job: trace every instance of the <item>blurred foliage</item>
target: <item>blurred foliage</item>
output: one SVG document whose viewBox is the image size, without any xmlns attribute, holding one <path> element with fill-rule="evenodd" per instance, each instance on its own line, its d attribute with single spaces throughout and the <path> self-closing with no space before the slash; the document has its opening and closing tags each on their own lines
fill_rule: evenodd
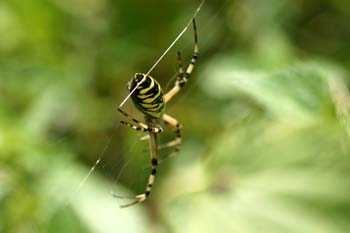
<svg viewBox="0 0 350 233">
<path fill-rule="evenodd" d="M 111 190 L 120 194 L 143 192 L 149 172 L 143 169 L 148 161 L 147 145 L 137 140 L 139 134 L 119 125 L 121 118 L 115 110 L 127 94 L 126 84 L 135 72 L 146 72 L 187 23 L 199 1 L 180 1 L 36 0 L 1 0 L 0 8 L 0 232 L 22 233 L 41 232 L 224 232 L 343 233 L 350 231 L 350 116 L 349 78 L 350 56 L 350 2 L 343 0 L 295 0 L 233 0 L 207 1 L 197 18 L 199 34 L 200 58 L 189 83 L 166 110 L 184 125 L 183 148 L 177 157 L 161 164 L 152 195 L 146 203 L 127 209 L 119 209 L 124 200 L 114 199 L 110 194 Z M 151 74 L 168 88 L 172 86 L 171 78 L 176 74 L 176 50 L 181 50 L 187 62 L 193 50 L 193 33 L 189 30 Z M 83 185 L 79 185 L 103 151 L 101 163 Z M 125 109 L 141 117 L 129 102 Z M 164 133 L 162 141 L 172 136 Z"/>
</svg>

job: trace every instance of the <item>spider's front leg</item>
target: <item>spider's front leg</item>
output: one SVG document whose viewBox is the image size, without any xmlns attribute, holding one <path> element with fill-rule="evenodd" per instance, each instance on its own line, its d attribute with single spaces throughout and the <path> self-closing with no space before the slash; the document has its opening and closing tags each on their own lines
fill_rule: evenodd
<svg viewBox="0 0 350 233">
<path fill-rule="evenodd" d="M 195 44 L 194 47 L 194 52 L 191 60 L 189 65 L 187 67 L 186 71 L 184 72 L 182 64 L 182 61 L 180 52 L 178 52 L 179 71 L 175 85 L 169 92 L 164 95 L 164 99 L 166 103 L 170 101 L 172 97 L 176 95 L 178 93 L 188 80 L 193 70 L 199 54 L 198 41 L 197 29 L 196 28 L 195 20 L 193 18 L 192 25 L 193 23 L 194 37 Z"/>
</svg>

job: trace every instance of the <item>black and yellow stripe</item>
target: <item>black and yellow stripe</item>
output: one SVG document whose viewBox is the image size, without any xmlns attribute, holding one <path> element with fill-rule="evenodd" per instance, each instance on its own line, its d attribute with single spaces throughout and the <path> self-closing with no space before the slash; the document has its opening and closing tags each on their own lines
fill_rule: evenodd
<svg viewBox="0 0 350 233">
<path fill-rule="evenodd" d="M 131 82 L 129 89 L 132 90 L 137 86 L 137 88 L 134 92 L 131 97 L 136 107 L 144 114 L 153 118 L 159 118 L 163 115 L 165 108 L 165 104 L 163 96 L 163 92 L 161 87 L 159 83 L 153 78 L 151 76 L 140 73 L 136 73 L 134 77 Z"/>
</svg>

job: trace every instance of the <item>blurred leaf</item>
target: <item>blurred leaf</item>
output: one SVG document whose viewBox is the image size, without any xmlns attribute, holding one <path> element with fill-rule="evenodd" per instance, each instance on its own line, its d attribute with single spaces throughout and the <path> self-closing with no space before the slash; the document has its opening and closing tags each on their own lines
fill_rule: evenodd
<svg viewBox="0 0 350 233">
<path fill-rule="evenodd" d="M 112 232 L 116 230 L 124 232 L 141 232 L 147 228 L 146 220 L 144 214 L 138 209 L 142 206 L 136 206 L 135 208 L 123 209 L 119 208 L 123 201 L 112 197 L 111 192 L 111 184 L 107 183 L 95 175 L 91 176 L 85 184 L 80 188 L 79 184 L 87 174 L 87 170 L 79 169 L 72 164 L 66 163 L 69 161 L 61 162 L 58 160 L 52 164 L 50 169 L 40 185 L 39 190 L 44 204 L 43 209 L 47 212 L 43 214 L 48 220 L 47 224 L 53 228 L 63 226 L 61 221 L 68 221 L 67 216 L 74 214 L 76 221 L 80 222 L 80 228 L 85 229 L 89 232 Z M 56 228 L 56 232 L 74 232 L 69 230 L 73 225 L 68 224 L 66 229 Z M 122 193 L 122 189 L 117 187 L 118 193 Z"/>
<path fill-rule="evenodd" d="M 206 172 L 188 174 L 184 176 L 175 175 L 179 186 L 185 186 L 186 177 L 191 177 L 191 186 L 186 194 L 170 195 L 165 190 L 163 195 L 173 199 L 166 202 L 169 210 L 166 214 L 168 221 L 177 232 L 186 229 L 190 232 L 305 232 L 323 232 L 328 233 L 345 232 L 350 226 L 348 219 L 349 207 L 350 185 L 348 180 L 350 168 L 349 141 L 344 141 L 345 127 L 338 121 L 329 85 L 329 79 L 336 78 L 336 72 L 325 72 L 321 66 L 297 65 L 280 72 L 267 73 L 243 71 L 238 72 L 228 67 L 215 65 L 216 69 L 209 69 L 208 74 L 203 86 L 208 93 L 220 98 L 238 98 L 246 95 L 263 108 L 263 114 L 252 117 L 233 125 L 228 124 L 211 148 L 210 154 L 201 166 Z M 211 177 L 211 182 L 196 186 L 196 180 L 207 179 L 204 177 Z M 241 119 L 232 117 L 229 121 L 234 122 Z M 325 74 L 334 74 L 326 77 Z"/>
</svg>

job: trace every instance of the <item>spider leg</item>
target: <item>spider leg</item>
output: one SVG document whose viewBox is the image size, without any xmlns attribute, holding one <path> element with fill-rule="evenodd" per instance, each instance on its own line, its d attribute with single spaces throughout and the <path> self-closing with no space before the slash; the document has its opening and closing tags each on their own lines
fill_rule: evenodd
<svg viewBox="0 0 350 233">
<path fill-rule="evenodd" d="M 136 124 L 132 124 L 125 121 L 121 121 L 121 123 L 135 130 L 140 131 L 147 132 L 147 131 L 151 132 L 158 133 L 162 132 L 164 130 L 159 126 L 154 126 L 156 127 L 150 126 L 148 125 L 139 121 L 131 116 L 127 113 L 122 110 L 123 109 L 118 108 L 118 111 L 123 114 L 126 118 L 128 118 L 134 122 Z"/>
<path fill-rule="evenodd" d="M 184 73 L 182 60 L 180 51 L 177 52 L 177 57 L 179 69 L 179 73 L 178 78 L 180 77 L 181 78 L 183 74 Z"/>
<path fill-rule="evenodd" d="M 198 58 L 199 51 L 198 44 L 198 36 L 195 21 L 193 18 L 192 25 L 193 23 L 194 35 L 194 39 L 195 43 L 194 48 L 194 52 L 191 60 L 190 63 L 187 67 L 185 73 L 182 66 L 182 62 L 180 52 L 178 52 L 179 73 L 176 80 L 175 85 L 169 92 L 164 95 L 164 99 L 166 103 L 170 101 L 172 97 L 176 95 L 178 93 L 188 80 L 194 68 L 196 61 Z"/>
<path fill-rule="evenodd" d="M 145 192 L 140 194 L 133 197 L 126 197 L 113 194 L 114 197 L 122 199 L 133 199 L 135 200 L 127 204 L 120 206 L 122 208 L 128 207 L 142 202 L 145 201 L 150 194 L 151 193 L 155 178 L 157 171 L 158 160 L 157 157 L 157 141 L 156 136 L 158 135 L 154 132 L 149 132 L 150 137 L 150 141 L 151 161 L 151 171 L 148 182 Z"/>
<path fill-rule="evenodd" d="M 111 195 L 115 198 L 124 199 L 131 199 L 135 200 L 127 204 L 121 205 L 120 208 L 125 208 L 136 204 L 141 202 L 145 200 L 146 199 L 142 200 L 141 201 L 141 197 L 137 197 L 140 195 L 136 196 L 123 196 L 112 193 L 114 194 Z"/>
<path fill-rule="evenodd" d="M 174 147 L 173 151 L 171 152 L 166 156 L 161 159 L 161 161 L 176 156 L 176 155 L 180 149 L 180 148 L 182 141 L 181 133 L 182 129 L 182 125 L 174 118 L 166 114 L 165 113 L 162 117 L 162 121 L 175 133 L 175 139 L 166 143 L 162 144 L 157 147 L 157 149 L 162 149 L 167 148 Z"/>
<path fill-rule="evenodd" d="M 137 139 L 140 141 L 145 141 L 150 139 L 149 135 L 145 135 L 140 137 Z"/>
<path fill-rule="evenodd" d="M 162 117 L 162 121 L 176 134 L 175 139 L 172 140 L 166 143 L 157 146 L 157 150 L 159 150 L 174 147 L 174 150 L 167 155 L 162 158 L 158 159 L 158 164 L 169 158 L 176 156 L 176 154 L 180 151 L 180 147 L 182 143 L 182 139 L 181 135 L 182 125 L 174 118 L 166 114 L 165 113 Z M 151 166 L 147 165 L 143 169 L 147 169 Z M 146 135 L 145 138 L 150 135 Z M 149 137 L 146 138 L 149 139 Z"/>
</svg>

